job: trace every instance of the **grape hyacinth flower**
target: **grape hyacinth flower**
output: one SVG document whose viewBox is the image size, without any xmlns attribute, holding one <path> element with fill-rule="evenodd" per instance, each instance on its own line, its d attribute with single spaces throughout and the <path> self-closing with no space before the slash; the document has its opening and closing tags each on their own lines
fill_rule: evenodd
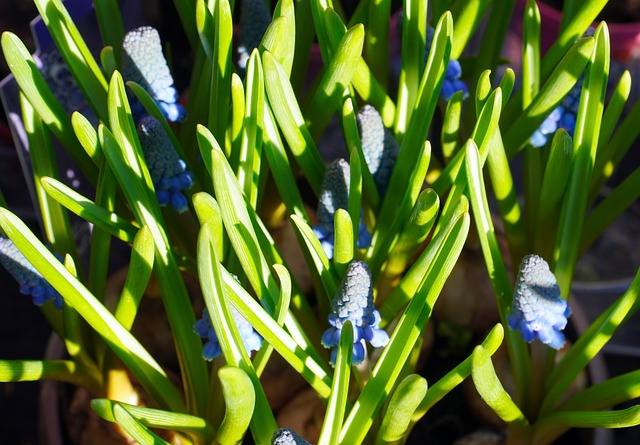
<svg viewBox="0 0 640 445">
<path fill-rule="evenodd" d="M 339 208 L 348 209 L 350 167 L 346 160 L 342 159 L 337 159 L 330 164 L 327 168 L 323 182 L 318 204 L 317 213 L 318 223 L 314 226 L 313 231 L 320 241 L 326 254 L 329 259 L 333 258 L 334 242 L 334 217 L 335 213 Z M 369 246 L 371 242 L 371 235 L 368 231 L 361 217 L 357 238 L 357 247 L 361 248 L 365 248 Z"/>
<path fill-rule="evenodd" d="M 242 0 L 240 14 L 240 29 L 238 38 L 237 59 L 237 64 L 240 72 L 244 74 L 248 60 L 253 50 L 258 47 L 271 21 L 271 15 L 266 3 L 262 0 Z"/>
<path fill-rule="evenodd" d="M 561 291 L 546 261 L 537 255 L 528 255 L 522 260 L 516 281 L 512 311 L 508 317 L 508 323 L 511 328 L 520 331 L 525 341 L 530 342 L 536 339 L 554 349 L 559 349 L 565 344 L 565 338 L 562 331 L 565 327 L 571 311 L 566 300 L 560 297 Z"/>
<path fill-rule="evenodd" d="M 357 114 L 357 122 L 360 134 L 362 147 L 365 160 L 380 194 L 384 195 L 400 148 L 392 134 L 384 125 L 381 117 L 377 110 L 371 105 L 365 105 Z"/>
<path fill-rule="evenodd" d="M 207 340 L 203 348 L 203 358 L 210 361 L 221 355 L 222 353 L 218 338 L 212 325 L 210 317 L 206 308 L 205 308 L 201 319 L 197 320 L 194 326 L 195 332 L 202 338 Z M 232 315 L 242 339 L 244 345 L 249 355 L 253 351 L 258 351 L 262 344 L 262 337 L 255 331 L 250 323 L 233 307 L 230 307 Z"/>
<path fill-rule="evenodd" d="M 450 59 L 445 71 L 444 79 L 439 96 L 446 101 L 449 101 L 454 94 L 459 91 L 463 91 L 463 99 L 467 98 L 469 94 L 466 84 L 460 79 L 462 72 L 461 66 L 458 60 Z M 432 43 L 435 31 L 431 26 L 427 26 L 427 31 L 425 51 L 425 62 L 426 62 Z"/>
<path fill-rule="evenodd" d="M 173 122 L 183 119 L 186 115 L 186 109 L 177 103 L 178 93 L 173 86 L 174 82 L 162 50 L 160 37 L 157 30 L 148 26 L 143 26 L 128 32 L 125 36 L 123 44 L 123 78 L 127 81 L 134 81 L 145 89 L 157 104 L 166 118 Z M 136 121 L 145 113 L 141 104 L 136 100 L 131 100 L 132 113 Z"/>
<path fill-rule="evenodd" d="M 150 116 L 145 116 L 138 125 L 138 134 L 142 149 L 156 192 L 159 203 L 163 206 L 169 204 L 175 211 L 182 213 L 188 209 L 188 200 L 182 192 L 190 188 L 193 183 L 192 173 L 186 169 L 186 163 L 180 158 L 173 145 L 161 122 Z"/>
<path fill-rule="evenodd" d="M 369 342 L 373 347 L 381 347 L 386 345 L 389 340 L 388 334 L 384 330 L 379 328 L 380 313 L 374 308 L 372 278 L 368 266 L 363 261 L 353 261 L 349 265 L 337 293 L 332 302 L 332 313 L 328 316 L 331 327 L 322 334 L 322 344 L 327 348 L 334 348 L 331 352 L 331 363 L 335 364 L 342 327 L 347 320 L 351 321 L 354 329 L 354 342 L 352 364 L 357 365 L 363 362 L 365 355 L 365 341 Z"/>
<path fill-rule="evenodd" d="M 52 287 L 23 255 L 11 240 L 7 238 L 0 237 L 0 262 L 20 285 L 20 293 L 31 296 L 34 304 L 39 306 L 43 304 L 48 300 L 51 300 L 56 308 L 62 309 L 62 296 Z"/>
<path fill-rule="evenodd" d="M 310 443 L 300 437 L 297 433 L 290 429 L 286 428 L 279 428 L 274 434 L 271 440 L 271 445 L 310 445 Z"/>
<path fill-rule="evenodd" d="M 560 105 L 557 106 L 532 135 L 529 142 L 533 147 L 541 147 L 545 145 L 549 137 L 555 133 L 559 127 L 566 130 L 569 135 L 573 136 L 575 127 L 583 81 L 582 76 L 571 90 L 563 99 Z"/>
</svg>

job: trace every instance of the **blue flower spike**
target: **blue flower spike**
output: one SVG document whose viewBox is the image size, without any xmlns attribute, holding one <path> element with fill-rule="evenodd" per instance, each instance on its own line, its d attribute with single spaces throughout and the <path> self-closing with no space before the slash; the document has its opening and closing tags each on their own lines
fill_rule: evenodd
<svg viewBox="0 0 640 445">
<path fill-rule="evenodd" d="M 193 183 L 193 175 L 186 167 L 186 163 L 180 158 L 173 145 L 161 122 L 150 116 L 144 116 L 138 125 L 138 135 L 146 162 L 154 185 L 159 203 L 163 206 L 169 204 L 178 214 L 188 210 L 188 201 L 183 192 L 191 187 Z"/>
<path fill-rule="evenodd" d="M 134 81 L 145 89 L 155 101 L 167 119 L 173 122 L 182 120 L 186 115 L 186 109 L 177 103 L 178 93 L 173 86 L 174 82 L 162 50 L 161 40 L 157 30 L 148 26 L 143 26 L 128 32 L 125 36 L 123 44 L 123 76 L 126 81 Z M 135 118 L 140 116 L 145 112 L 138 101 L 132 101 L 132 112 Z"/>
<path fill-rule="evenodd" d="M 562 331 L 566 326 L 571 311 L 566 300 L 561 298 L 561 291 L 546 261 L 537 255 L 529 255 L 524 257 L 521 263 L 515 286 L 512 310 L 508 317 L 508 324 L 512 329 L 520 331 L 525 341 L 530 342 L 536 339 L 554 349 L 561 349 L 565 343 L 565 337 Z"/>
<path fill-rule="evenodd" d="M 7 238 L 0 237 L 0 262 L 19 284 L 21 293 L 32 297 L 33 303 L 39 306 L 45 303 L 46 301 L 51 300 L 57 309 L 62 309 L 63 300 L 61 295 L 52 287 L 23 255 L 11 240 Z"/>
<path fill-rule="evenodd" d="M 326 254 L 329 259 L 333 258 L 334 242 L 334 215 L 339 207 L 348 211 L 350 167 L 346 160 L 342 159 L 337 159 L 328 166 L 324 177 L 316 214 L 319 223 L 314 226 L 313 231 L 320 241 Z M 369 247 L 371 240 L 371 235 L 368 231 L 361 216 L 358 234 L 357 243 L 357 248 L 364 248 Z"/>
<path fill-rule="evenodd" d="M 253 49 L 258 47 L 267 29 L 271 22 L 271 15 L 266 3 L 264 0 L 242 0 L 240 12 L 240 29 L 238 38 L 237 59 L 237 64 L 242 74 L 246 69 L 247 63 Z"/>
<path fill-rule="evenodd" d="M 380 194 L 384 195 L 400 148 L 392 134 L 384 125 L 381 117 L 377 110 L 371 105 L 365 105 L 357 114 L 356 118 L 361 139 L 361 143 L 365 160 Z"/>
<path fill-rule="evenodd" d="M 463 99 L 468 98 L 469 94 L 467 86 L 460 78 L 462 74 L 462 69 L 458 60 L 451 59 L 448 63 L 445 72 L 444 80 L 441 88 L 440 97 L 446 101 L 449 101 L 454 94 L 459 91 L 463 91 Z M 427 31 L 425 51 L 425 62 L 428 57 L 429 52 L 431 47 L 435 31 L 433 27 L 427 25 Z"/>
<path fill-rule="evenodd" d="M 373 298 L 373 285 L 370 271 L 365 262 L 355 261 L 349 264 L 347 271 L 338 291 L 332 302 L 332 312 L 328 318 L 331 327 L 324 332 L 321 341 L 326 348 L 334 348 L 331 352 L 331 363 L 334 364 L 337 356 L 337 347 L 339 343 L 342 328 L 348 319 L 354 327 L 354 342 L 352 363 L 356 365 L 361 364 L 365 357 L 365 341 L 370 343 L 375 348 L 385 346 L 389 340 L 388 334 L 384 330 L 379 328 L 380 314 L 375 308 Z"/>
<path fill-rule="evenodd" d="M 310 443 L 305 440 L 292 430 L 287 428 L 279 428 L 274 434 L 271 440 L 271 445 L 310 445 Z"/>
<path fill-rule="evenodd" d="M 539 128 L 535 130 L 529 141 L 532 146 L 538 148 L 544 146 L 549 138 L 560 128 L 565 129 L 569 135 L 573 137 L 580 99 L 583 81 L 583 77 L 581 77 L 576 84 L 560 103 L 542 123 Z"/>
<path fill-rule="evenodd" d="M 210 361 L 221 355 L 222 352 L 219 341 L 211 322 L 207 309 L 204 309 L 202 318 L 196 321 L 194 328 L 195 332 L 202 338 L 207 340 L 203 347 L 203 358 Z M 233 307 L 231 307 L 232 316 L 241 336 L 245 348 L 250 355 L 252 351 L 258 351 L 262 344 L 262 337 L 255 331 L 250 323 Z"/>
</svg>

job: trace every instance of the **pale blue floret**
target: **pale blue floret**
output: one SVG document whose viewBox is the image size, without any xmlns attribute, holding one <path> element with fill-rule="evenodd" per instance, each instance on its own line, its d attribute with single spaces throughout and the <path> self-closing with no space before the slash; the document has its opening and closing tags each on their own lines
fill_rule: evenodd
<svg viewBox="0 0 640 445">
<path fill-rule="evenodd" d="M 202 338 L 207 340 L 203 347 L 203 357 L 209 361 L 214 359 L 222 354 L 220 344 L 211 322 L 207 309 L 204 309 L 202 318 L 196 321 L 194 328 L 195 332 Z M 250 323 L 233 307 L 231 307 L 231 312 L 248 355 L 253 351 L 258 351 L 262 344 L 262 337 L 255 331 Z"/>
<path fill-rule="evenodd" d="M 271 440 L 271 445 L 311 445 L 292 430 L 287 428 L 279 428 L 274 434 Z"/>
<path fill-rule="evenodd" d="M 392 134 L 384 125 L 381 117 L 377 110 L 371 105 L 365 105 L 357 114 L 357 120 L 364 157 L 379 192 L 384 196 L 400 148 Z"/>
<path fill-rule="evenodd" d="M 242 0 L 240 12 L 240 29 L 238 38 L 237 59 L 237 64 L 241 73 L 245 72 L 247 63 L 252 51 L 259 46 L 264 34 L 271 22 L 271 14 L 264 0 Z"/>
<path fill-rule="evenodd" d="M 320 241 L 325 252 L 328 258 L 333 258 L 334 242 L 334 215 L 338 208 L 348 209 L 350 168 L 348 163 L 343 159 L 337 159 L 330 164 L 327 168 L 323 182 L 318 204 L 317 213 L 318 224 L 314 226 L 313 230 Z M 368 231 L 364 222 L 361 217 L 356 245 L 360 248 L 365 248 L 369 246 L 371 242 L 371 235 Z"/>
<path fill-rule="evenodd" d="M 336 356 L 342 328 L 347 320 L 351 321 L 354 329 L 354 341 L 352 363 L 356 365 L 363 362 L 365 355 L 365 341 L 370 343 L 375 348 L 387 345 L 389 338 L 385 330 L 379 328 L 380 316 L 374 305 L 373 298 L 372 278 L 368 266 L 363 261 L 355 261 L 350 263 L 344 278 L 332 302 L 332 312 L 327 319 L 331 327 L 322 334 L 322 345 L 328 348 L 334 348 L 331 352 L 331 363 L 335 364 Z"/>
<path fill-rule="evenodd" d="M 528 255 L 522 260 L 516 282 L 511 313 L 508 317 L 508 324 L 512 329 L 520 331 L 525 341 L 530 342 L 536 339 L 554 349 L 559 349 L 565 344 L 565 337 L 562 331 L 566 326 L 571 311 L 566 300 L 561 298 L 561 291 L 554 276 L 545 260 L 536 255 Z"/>
<path fill-rule="evenodd" d="M 460 78 L 462 73 L 462 69 L 458 60 L 450 59 L 446 68 L 444 79 L 439 96 L 448 102 L 454 94 L 459 91 L 463 91 L 463 99 L 466 99 L 469 95 L 467 86 Z M 427 26 L 427 31 L 425 51 L 425 60 L 427 59 L 432 43 L 435 31 L 431 26 Z"/>
<path fill-rule="evenodd" d="M 560 128 L 564 128 L 571 137 L 574 133 L 580 98 L 582 88 L 583 78 L 580 78 L 576 84 L 568 94 L 564 97 L 562 101 L 543 122 L 539 128 L 534 132 L 529 141 L 533 147 L 541 147 L 545 145 L 549 137 L 555 133 Z"/>
<path fill-rule="evenodd" d="M 173 85 L 173 79 L 162 51 L 160 36 L 156 29 L 148 26 L 143 26 L 126 33 L 123 44 L 123 78 L 127 81 L 134 81 L 145 89 L 154 100 L 169 121 L 179 121 L 186 116 L 186 109 L 177 103 L 178 94 Z M 144 112 L 142 105 L 136 100 L 131 100 L 132 113 L 136 121 Z"/>
<path fill-rule="evenodd" d="M 32 297 L 33 303 L 39 306 L 43 304 L 48 300 L 52 301 L 56 308 L 61 309 L 63 301 L 61 296 L 42 276 L 27 260 L 10 239 L 6 238 L 0 237 L 0 262 L 19 284 L 21 293 Z"/>
<path fill-rule="evenodd" d="M 176 211 L 180 213 L 188 210 L 188 201 L 183 192 L 191 187 L 193 182 L 193 175 L 186 167 L 186 163 L 180 158 L 173 145 L 161 122 L 150 116 L 144 116 L 138 125 L 138 134 L 142 149 L 160 205 L 169 205 Z"/>
</svg>

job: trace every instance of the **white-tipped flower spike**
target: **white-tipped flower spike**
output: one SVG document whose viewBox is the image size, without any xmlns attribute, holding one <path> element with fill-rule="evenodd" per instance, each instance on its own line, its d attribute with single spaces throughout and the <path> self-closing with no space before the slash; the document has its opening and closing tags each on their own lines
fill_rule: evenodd
<svg viewBox="0 0 640 445">
<path fill-rule="evenodd" d="M 285 428 L 279 428 L 274 434 L 271 441 L 271 445 L 310 445 L 310 443 L 305 440 L 292 430 Z"/>
<path fill-rule="evenodd" d="M 222 351 L 219 342 L 218 338 L 213 328 L 207 309 L 204 309 L 202 318 L 196 321 L 194 328 L 195 332 L 202 338 L 207 340 L 203 348 L 203 358 L 210 361 L 221 355 Z M 255 331 L 250 323 L 233 307 L 231 307 L 232 316 L 240 333 L 245 348 L 250 355 L 252 351 L 258 351 L 262 344 L 262 337 Z"/>
<path fill-rule="evenodd" d="M 331 363 L 335 364 L 336 356 L 342 328 L 347 320 L 350 320 L 354 328 L 354 342 L 352 363 L 356 365 L 363 362 L 365 355 L 365 341 L 369 342 L 373 347 L 381 347 L 386 345 L 389 340 L 388 334 L 384 330 L 379 328 L 380 316 L 374 305 L 373 298 L 373 287 L 371 273 L 366 263 L 359 261 L 353 261 L 349 265 L 339 289 L 332 302 L 332 313 L 328 316 L 331 327 L 324 332 L 322 338 L 322 345 L 328 348 L 334 348 L 331 353 Z"/>
<path fill-rule="evenodd" d="M 365 105 L 357 114 L 357 122 L 360 134 L 362 147 L 365 160 L 374 180 L 380 194 L 384 195 L 400 148 L 392 134 L 384 125 L 381 117 L 377 110 L 371 105 Z"/>
<path fill-rule="evenodd" d="M 566 326 L 571 311 L 566 300 L 560 297 L 561 291 L 546 261 L 537 255 L 529 255 L 524 257 L 521 263 L 515 286 L 512 310 L 508 317 L 508 323 L 511 328 L 520 331 L 525 341 L 532 342 L 535 338 L 554 349 L 559 349 L 565 344 L 565 337 L 562 331 Z"/>
<path fill-rule="evenodd" d="M 451 59 L 448 64 L 445 73 L 445 77 L 441 88 L 440 97 L 447 101 L 451 99 L 454 94 L 459 91 L 463 91 L 463 99 L 466 99 L 469 95 L 467 86 L 460 78 L 462 73 L 462 69 L 459 60 Z M 427 38 L 425 50 L 425 62 L 428 57 L 429 51 L 431 47 L 435 31 L 431 26 L 427 26 Z"/>
<path fill-rule="evenodd" d="M 6 238 L 0 237 L 0 262 L 19 284 L 21 293 L 32 297 L 33 303 L 39 306 L 43 304 L 48 300 L 52 301 L 56 308 L 61 309 L 63 300 L 61 296 L 42 276 L 27 260 L 10 239 Z"/>
<path fill-rule="evenodd" d="M 240 29 L 238 38 L 237 59 L 237 64 L 241 73 L 244 73 L 247 63 L 252 51 L 259 46 L 265 32 L 271 22 L 271 14 L 264 0 L 242 0 L 240 14 Z"/>
<path fill-rule="evenodd" d="M 533 147 L 541 147 L 545 145 L 549 137 L 553 135 L 559 128 L 564 128 L 571 137 L 574 133 L 583 81 L 583 77 L 581 77 L 569 93 L 564 97 L 562 101 L 543 122 L 539 128 L 534 132 L 529 141 Z"/>
<path fill-rule="evenodd" d="M 186 168 L 185 162 L 180 158 L 173 145 L 161 122 L 150 116 L 144 116 L 138 125 L 138 135 L 146 162 L 153 182 L 160 205 L 169 205 L 176 211 L 180 213 L 188 210 L 188 202 L 183 192 L 191 187 L 193 182 L 193 176 Z"/>
<path fill-rule="evenodd" d="M 328 166 L 324 177 L 321 192 L 319 198 L 317 212 L 318 223 L 314 226 L 313 231 L 320 241 L 326 254 L 329 259 L 333 258 L 334 240 L 334 217 L 336 210 L 340 208 L 348 210 L 350 166 L 345 159 L 337 159 Z M 357 247 L 361 248 L 365 248 L 369 246 L 371 242 L 371 235 L 368 231 L 361 217 L 357 242 Z"/>
<path fill-rule="evenodd" d="M 155 101 L 169 121 L 178 121 L 185 117 L 186 111 L 181 105 L 177 104 L 178 94 L 173 85 L 173 79 L 162 51 L 160 36 L 156 29 L 148 26 L 143 26 L 128 32 L 125 36 L 123 44 L 123 76 L 126 81 L 134 81 L 143 87 Z M 132 111 L 135 121 L 145 112 L 139 102 L 132 100 Z"/>
</svg>

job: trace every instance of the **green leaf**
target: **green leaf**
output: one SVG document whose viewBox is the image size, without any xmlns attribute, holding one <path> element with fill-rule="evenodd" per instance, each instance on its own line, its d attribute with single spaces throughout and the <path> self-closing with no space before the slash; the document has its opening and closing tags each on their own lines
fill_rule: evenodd
<svg viewBox="0 0 640 445">
<path fill-rule="evenodd" d="M 393 126 L 396 110 L 395 104 L 373 74 L 362 56 L 360 56 L 356 62 L 355 71 L 352 80 L 352 84 L 354 88 L 363 101 L 372 105 L 380 112 L 384 125 L 389 128 Z M 346 27 L 337 13 L 330 8 L 326 8 L 324 15 L 325 23 L 328 31 L 331 47 L 331 51 L 335 51 L 347 31 Z"/>
<path fill-rule="evenodd" d="M 232 65 L 231 61 L 233 29 L 232 13 L 228 0 L 216 0 L 215 8 L 213 13 L 214 35 L 213 62 L 209 102 L 209 118 L 208 125 L 216 139 L 224 141 L 227 127 L 229 111 L 228 107 L 230 96 Z"/>
<path fill-rule="evenodd" d="M 472 375 L 474 386 L 486 404 L 511 428 L 518 430 L 526 430 L 530 428 L 529 423 L 525 416 L 506 391 L 499 379 L 493 366 L 489 352 L 481 346 L 475 346 L 472 356 Z"/>
<path fill-rule="evenodd" d="M 116 403 L 113 407 L 113 413 L 115 421 L 138 443 L 141 445 L 170 445 L 170 444 L 151 431 L 139 421 L 132 416 L 122 404 Z"/>
<path fill-rule="evenodd" d="M 331 445 L 337 443 L 338 438 L 340 433 L 348 399 L 350 375 L 353 352 L 353 324 L 348 320 L 344 325 L 340 333 L 340 342 L 339 342 L 333 379 L 331 387 L 331 395 L 330 395 L 325 416 L 317 445 Z"/>
<path fill-rule="evenodd" d="M 474 142 L 470 140 L 466 146 L 466 160 L 465 165 L 468 182 L 468 188 L 478 235 L 486 265 L 494 292 L 500 318 L 504 326 L 507 324 L 507 314 L 510 309 L 513 294 L 511 284 L 498 242 L 494 228 L 486 194 L 478 152 Z M 524 391 L 526 383 L 531 380 L 531 372 L 530 359 L 526 345 L 517 331 L 508 330 L 507 335 L 509 352 L 516 386 L 520 391 Z M 515 399 L 520 400 L 521 394 L 517 394 Z"/>
<path fill-rule="evenodd" d="M 291 151 L 316 195 L 320 193 L 325 170 L 324 164 L 299 108 L 298 103 L 285 71 L 278 61 L 266 50 L 262 55 L 265 80 L 265 85 L 270 107 Z"/>
<path fill-rule="evenodd" d="M 238 172 L 238 180 L 249 203 L 253 208 L 257 208 L 260 183 L 260 159 L 262 151 L 262 133 L 265 101 L 264 84 L 264 79 L 258 51 L 254 49 L 247 64 L 246 81 L 246 99 L 244 121 L 242 129 L 242 134 L 239 167 Z"/>
<path fill-rule="evenodd" d="M 85 288 L 83 284 L 67 271 L 57 258 L 43 245 L 19 218 L 6 209 L 0 208 L 0 224 L 7 235 L 15 244 L 29 262 L 35 266 L 42 275 L 105 341 L 139 380 L 145 389 L 160 406 L 181 412 L 186 410 L 181 396 L 160 366 L 128 331 L 122 327 L 111 313 Z"/>
<path fill-rule="evenodd" d="M 425 414 L 439 401 L 471 374 L 472 370 L 472 354 L 461 363 L 432 385 L 426 395 L 413 415 L 412 422 L 415 422 Z M 502 343 L 504 338 L 504 329 L 501 324 L 497 324 L 489 333 L 481 345 L 487 351 L 489 355 L 493 355 Z"/>
<path fill-rule="evenodd" d="M 262 387 L 252 365 L 233 317 L 228 303 L 222 276 L 221 266 L 217 258 L 213 232 L 210 224 L 206 223 L 202 226 L 198 239 L 198 272 L 202 289 L 204 300 L 223 355 L 227 364 L 239 368 L 246 373 L 247 381 L 242 383 L 252 385 L 255 396 L 255 412 L 251 419 L 251 431 L 257 443 L 267 443 L 277 426 Z M 245 418 L 237 405 L 232 407 L 233 411 L 227 411 L 228 417 L 228 429 L 223 432 L 225 439 L 236 438 L 241 439 L 243 431 L 237 429 L 243 426 Z M 247 388 L 243 392 L 247 398 Z M 225 385 L 233 384 L 228 380 Z M 233 389 L 227 386 L 228 391 Z M 236 399 L 233 403 L 241 401 Z"/>
<path fill-rule="evenodd" d="M 636 275 L 628 290 L 598 317 L 587 329 L 572 346 L 560 362 L 556 365 L 546 381 L 547 388 L 546 395 L 540 411 L 543 415 L 552 413 L 561 400 L 570 384 L 574 381 L 575 377 L 584 369 L 595 355 L 603 348 L 623 322 L 640 308 L 640 300 L 638 296 L 640 289 L 640 270 Z"/>
<path fill-rule="evenodd" d="M 344 444 L 360 443 L 368 432 L 378 411 L 389 394 L 423 330 L 431 314 L 431 310 L 460 253 L 467 235 L 469 226 L 469 216 L 465 213 L 458 218 L 438 250 L 429 270 L 423 278 L 418 289 L 408 305 L 383 351 L 371 374 L 370 378 L 360 394 L 343 426 L 339 443 Z"/>
<path fill-rule="evenodd" d="M 390 51 L 390 28 L 391 0 L 377 0 L 369 3 L 369 13 L 367 25 L 366 44 L 366 59 L 374 75 L 380 82 L 384 86 L 388 86 Z"/>
<path fill-rule="evenodd" d="M 227 294 L 230 301 L 242 315 L 254 328 L 283 358 L 293 368 L 313 387 L 320 397 L 325 399 L 329 397 L 331 386 L 331 377 L 326 364 L 319 362 L 306 351 L 310 346 L 299 343 L 284 329 L 278 323 L 236 280 L 232 275 L 222 268 Z M 285 321 L 289 318 L 288 313 Z"/>
<path fill-rule="evenodd" d="M 62 143 L 89 180 L 97 176 L 97 169 L 82 149 L 75 136 L 69 116 L 46 83 L 27 49 L 17 36 L 5 30 L 1 40 L 3 53 L 9 67 L 14 76 L 20 90 L 31 104 L 41 118 L 52 132 Z"/>
<path fill-rule="evenodd" d="M 215 435 L 215 442 L 222 444 L 240 444 L 249 426 L 252 417 L 254 413 L 255 401 L 256 396 L 251 378 L 241 368 L 230 366 L 225 366 L 219 370 L 218 375 L 219 376 L 225 403 L 225 414 L 221 424 Z"/>
<path fill-rule="evenodd" d="M 334 217 L 334 253 L 333 262 L 337 275 L 341 277 L 345 274 L 348 264 L 354 259 L 354 250 L 356 234 L 354 234 L 353 226 L 351 218 L 346 210 L 340 208 L 336 210 Z"/>
<path fill-rule="evenodd" d="M 0 382 L 15 382 L 52 380 L 69 383 L 86 388 L 94 394 L 102 393 L 101 376 L 93 374 L 91 370 L 79 363 L 69 360 L 0 360 Z"/>
<path fill-rule="evenodd" d="M 557 412 L 541 419 L 534 425 L 533 438 L 533 443 L 551 443 L 564 432 L 572 428 L 619 428 L 634 427 L 640 424 L 640 405 L 635 405 L 625 409 L 606 411 L 589 411 Z"/>
<path fill-rule="evenodd" d="M 84 196 L 59 181 L 52 178 L 45 177 L 41 179 L 42 186 L 50 196 L 71 211 L 82 218 L 98 227 L 107 231 L 121 240 L 127 243 L 132 243 L 137 229 L 130 222 L 109 211 L 103 207 L 99 206 Z"/>
<path fill-rule="evenodd" d="M 567 191 L 562 208 L 561 218 L 557 233 L 555 266 L 553 270 L 564 299 L 568 298 L 574 271 L 578 256 L 581 232 L 587 210 L 590 180 L 597 153 L 600 127 L 604 105 L 609 67 L 609 39 L 607 27 L 604 23 L 597 28 L 595 36 L 595 48 L 586 70 L 574 134 L 574 159 Z"/>
<path fill-rule="evenodd" d="M 424 0 L 408 0 L 404 3 L 401 42 L 401 61 L 395 122 L 395 129 L 394 133 L 398 136 L 405 134 L 416 105 L 418 105 L 418 97 L 420 85 L 423 74 L 426 40 L 428 2 Z M 445 66 L 448 61 L 443 61 Z"/>
<path fill-rule="evenodd" d="M 540 88 L 540 14 L 535 0 L 528 0 L 526 4 L 524 14 L 523 37 L 523 48 L 522 101 L 524 108 L 528 107 L 538 93 Z"/>
<path fill-rule="evenodd" d="M 393 289 L 388 297 L 379 308 L 381 316 L 381 326 L 387 326 L 404 306 L 413 298 L 422 282 L 423 278 L 428 272 L 432 266 L 436 255 L 449 234 L 453 229 L 454 224 L 458 221 L 460 217 L 468 212 L 469 207 L 467 198 L 462 195 L 449 220 L 445 220 L 440 216 L 433 238 L 404 275 L 397 286 Z"/>
<path fill-rule="evenodd" d="M 331 60 L 324 73 L 304 114 L 308 123 L 309 130 L 314 139 L 318 140 L 325 129 L 334 113 L 341 103 L 346 90 L 349 86 L 354 75 L 357 62 L 361 56 L 364 42 L 364 27 L 359 24 L 348 30 L 333 53 Z"/>
<path fill-rule="evenodd" d="M 139 224 L 148 226 L 152 234 L 156 250 L 155 270 L 169 322 L 175 341 L 191 412 L 197 414 L 204 413 L 206 393 L 196 389 L 205 387 L 207 379 L 207 371 L 200 353 L 201 345 L 198 337 L 193 334 L 195 318 L 185 283 L 168 240 L 158 202 L 153 190 L 151 179 L 144 160 L 130 112 L 121 76 L 116 72 L 112 78 L 109 90 L 109 118 L 114 134 L 103 126 L 99 127 L 100 142 L 109 163 Z"/>
<path fill-rule="evenodd" d="M 127 276 L 119 299 L 114 313 L 116 318 L 126 329 L 130 330 L 134 322 L 138 307 L 146 289 L 152 272 L 154 260 L 154 245 L 152 235 L 148 226 L 143 226 L 137 233 L 134 240 L 131 256 L 128 267 Z"/>
<path fill-rule="evenodd" d="M 107 116 L 107 82 L 99 66 L 63 4 L 62 0 L 35 0 L 36 6 L 56 45 L 83 94 L 98 118 L 104 121 Z M 109 27 L 113 30 L 117 29 L 117 24 L 111 22 Z M 121 46 L 121 40 L 116 46 Z"/>
<path fill-rule="evenodd" d="M 119 61 L 122 60 L 121 51 L 125 33 L 123 21 L 120 9 L 117 0 L 95 0 L 93 3 L 95 10 L 102 39 L 104 46 L 110 46 L 113 50 L 113 60 Z M 106 72 L 112 73 L 113 69 Z"/>
<path fill-rule="evenodd" d="M 407 435 L 413 414 L 427 393 L 428 384 L 425 378 L 416 374 L 410 374 L 401 382 L 395 390 L 391 398 L 377 436 L 376 444 L 391 444 L 398 443 Z"/>
<path fill-rule="evenodd" d="M 301 246 L 311 272 L 315 272 L 319 278 L 322 284 L 326 298 L 319 298 L 319 304 L 326 306 L 334 296 L 339 286 L 339 280 L 337 277 L 337 272 L 328 258 L 322 247 L 320 242 L 308 224 L 301 218 L 296 215 L 291 215 L 296 233 L 301 241 Z"/>
<path fill-rule="evenodd" d="M 175 430 L 196 435 L 202 438 L 211 438 L 213 435 L 212 427 L 202 418 L 184 413 L 174 412 L 153 408 L 128 404 L 111 400 L 98 398 L 91 400 L 91 407 L 98 415 L 104 419 L 112 422 L 116 421 L 114 410 L 115 406 L 118 405 L 125 410 L 136 420 L 146 427 L 167 430 Z"/>
</svg>

